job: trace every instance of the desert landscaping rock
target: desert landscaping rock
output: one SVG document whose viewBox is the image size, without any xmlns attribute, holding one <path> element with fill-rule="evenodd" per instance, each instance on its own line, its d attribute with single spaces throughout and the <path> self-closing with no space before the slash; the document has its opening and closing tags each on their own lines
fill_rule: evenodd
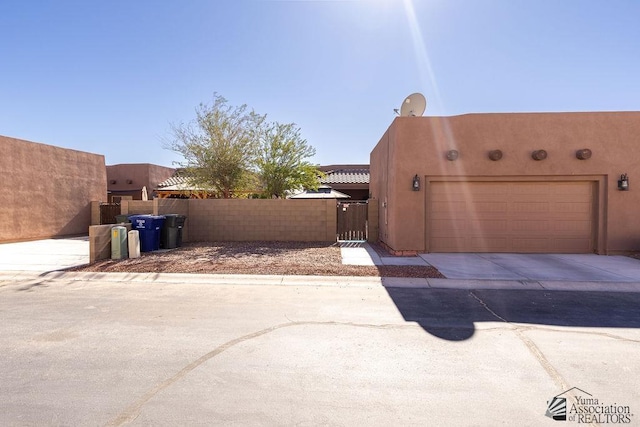
<svg viewBox="0 0 640 427">
<path fill-rule="evenodd" d="M 177 249 L 143 253 L 140 258 L 119 260 L 103 260 L 92 264 L 71 269 L 71 271 L 113 272 L 200 273 L 286 275 L 357 276 L 428 278 L 444 278 L 435 268 L 428 266 L 363 266 L 343 265 L 339 245 L 335 243 L 301 242 L 199 242 L 186 244 Z"/>
</svg>

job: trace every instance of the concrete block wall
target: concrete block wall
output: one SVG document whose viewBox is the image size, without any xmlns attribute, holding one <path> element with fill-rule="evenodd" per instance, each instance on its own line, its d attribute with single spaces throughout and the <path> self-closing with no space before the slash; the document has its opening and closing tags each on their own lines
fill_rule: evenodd
<svg viewBox="0 0 640 427">
<path fill-rule="evenodd" d="M 190 199 L 189 204 L 189 241 L 196 241 L 335 241 L 337 221 L 335 200 L 300 200 L 266 199 L 254 200 L 232 199 Z"/>
<path fill-rule="evenodd" d="M 145 214 L 156 215 L 157 209 L 156 205 L 157 205 L 156 199 L 152 200 L 145 201 L 137 200 L 121 200 L 121 214 L 125 215 L 130 214 Z"/>
<path fill-rule="evenodd" d="M 155 215 L 178 214 L 187 216 L 182 237 L 183 242 L 196 241 L 311 241 L 333 242 L 336 238 L 337 217 L 335 200 L 257 200 L 235 199 L 189 199 L 155 199 L 151 201 L 122 201 L 122 214 L 151 214 Z M 118 224 L 105 224 L 89 226 L 90 254 L 90 262 L 111 258 L 111 229 Z M 374 204 L 373 214 L 377 216 L 377 204 Z M 131 224 L 126 222 L 127 231 L 131 230 Z M 99 202 L 94 202 L 97 207 L 99 217 Z M 368 214 L 373 215 L 371 206 Z M 371 218 L 374 225 L 378 221 Z"/>
</svg>

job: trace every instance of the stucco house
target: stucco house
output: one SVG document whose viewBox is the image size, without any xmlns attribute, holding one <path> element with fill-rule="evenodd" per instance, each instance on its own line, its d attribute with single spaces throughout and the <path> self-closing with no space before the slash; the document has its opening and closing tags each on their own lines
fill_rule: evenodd
<svg viewBox="0 0 640 427">
<path fill-rule="evenodd" d="M 142 187 L 146 187 L 149 199 L 154 197 L 153 190 L 157 188 L 159 184 L 174 175 L 176 169 L 157 165 L 145 163 L 133 163 L 129 164 L 118 164 L 106 166 L 108 193 L 108 198 L 110 202 L 118 202 L 123 198 L 129 198 L 133 200 L 142 200 Z"/>
<path fill-rule="evenodd" d="M 325 185 L 321 185 L 315 190 L 305 190 L 287 197 L 289 199 L 348 199 L 351 197 L 344 193 L 338 191 L 329 186 Z"/>
<path fill-rule="evenodd" d="M 369 197 L 369 189 L 370 173 L 368 164 L 344 165 L 341 164 L 337 165 L 331 165 L 319 166 L 318 169 L 324 172 L 325 176 L 320 180 L 322 184 L 347 195 L 353 200 L 367 200 Z"/>
<path fill-rule="evenodd" d="M 164 199 L 164 198 L 193 199 L 201 199 L 216 198 L 217 193 L 211 189 L 202 188 L 191 183 L 188 177 L 181 176 L 177 173 L 161 182 L 156 187 L 155 192 L 159 198 Z"/>
<path fill-rule="evenodd" d="M 579 112 L 573 113 L 517 113 L 471 114 L 449 117 L 396 117 L 370 154 L 371 195 L 379 205 L 379 240 L 395 253 L 434 252 L 588 253 L 609 254 L 640 249 L 640 190 L 638 166 L 640 159 L 640 112 Z"/>
</svg>

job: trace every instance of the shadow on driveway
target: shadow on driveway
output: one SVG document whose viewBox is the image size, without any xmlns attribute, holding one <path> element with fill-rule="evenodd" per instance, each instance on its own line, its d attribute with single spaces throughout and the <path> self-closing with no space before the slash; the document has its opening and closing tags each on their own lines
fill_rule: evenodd
<svg viewBox="0 0 640 427">
<path fill-rule="evenodd" d="M 470 338 L 474 335 L 476 322 L 502 322 L 557 326 L 622 328 L 640 328 L 640 293 L 610 292 L 533 291 L 519 290 L 484 290 L 387 288 L 388 293 L 406 321 L 417 322 L 426 332 L 443 339 L 453 341 L 462 341 Z"/>
</svg>

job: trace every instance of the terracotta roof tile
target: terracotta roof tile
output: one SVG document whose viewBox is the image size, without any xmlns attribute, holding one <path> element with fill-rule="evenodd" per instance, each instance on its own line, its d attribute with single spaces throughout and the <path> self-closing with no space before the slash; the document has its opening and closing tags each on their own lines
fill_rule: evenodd
<svg viewBox="0 0 640 427">
<path fill-rule="evenodd" d="M 363 169 L 339 169 L 326 171 L 326 176 L 320 181 L 324 184 L 369 184 L 370 178 L 370 174 L 369 169 L 361 168 Z"/>
<path fill-rule="evenodd" d="M 186 184 L 188 180 L 184 177 L 177 176 L 173 176 L 158 184 L 158 188 L 168 187 L 181 184 Z"/>
</svg>

